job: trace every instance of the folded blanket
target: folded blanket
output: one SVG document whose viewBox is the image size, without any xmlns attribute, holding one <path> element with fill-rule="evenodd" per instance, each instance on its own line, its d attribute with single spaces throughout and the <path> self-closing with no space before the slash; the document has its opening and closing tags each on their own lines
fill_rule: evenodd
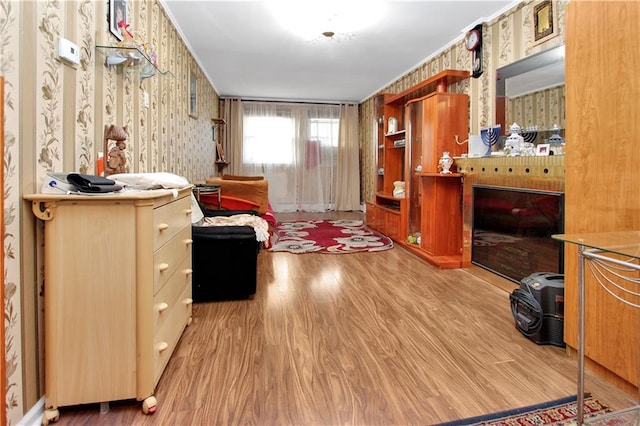
<svg viewBox="0 0 640 426">
<path fill-rule="evenodd" d="M 249 214 L 238 214 L 240 215 L 205 217 L 201 225 L 202 226 L 249 226 L 253 227 L 256 233 L 256 240 L 263 243 L 269 241 L 268 223 L 260 217 Z"/>
<path fill-rule="evenodd" d="M 204 181 L 208 184 L 217 184 L 221 185 L 221 192 L 222 196 L 231 197 L 249 201 L 255 203 L 260 206 L 252 209 L 263 215 L 267 210 L 267 206 L 269 201 L 268 192 L 268 181 L 263 179 L 250 181 L 244 180 L 233 180 L 214 178 L 209 178 Z"/>
</svg>

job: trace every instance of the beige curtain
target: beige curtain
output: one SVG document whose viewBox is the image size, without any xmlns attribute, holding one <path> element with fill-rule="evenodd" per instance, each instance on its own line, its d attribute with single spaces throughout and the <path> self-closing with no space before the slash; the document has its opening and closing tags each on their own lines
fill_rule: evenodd
<svg viewBox="0 0 640 426">
<path fill-rule="evenodd" d="M 339 142 L 338 148 L 337 165 L 336 211 L 355 211 L 360 209 L 360 178 L 359 165 L 358 106 L 353 104 L 341 104 L 340 109 Z"/>
<path fill-rule="evenodd" d="M 223 117 L 226 122 L 226 126 L 222 143 L 227 161 L 230 163 L 224 173 L 240 175 L 244 173 L 242 164 L 243 156 L 243 108 L 241 99 L 231 98 L 227 98 L 223 100 Z"/>
</svg>

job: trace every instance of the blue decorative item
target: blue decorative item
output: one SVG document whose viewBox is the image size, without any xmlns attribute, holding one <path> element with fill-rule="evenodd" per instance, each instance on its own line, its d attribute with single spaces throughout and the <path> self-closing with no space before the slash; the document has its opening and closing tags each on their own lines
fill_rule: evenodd
<svg viewBox="0 0 640 426">
<path fill-rule="evenodd" d="M 482 141 L 488 148 L 484 156 L 491 156 L 492 150 L 492 146 L 496 144 L 500 136 L 501 130 L 501 125 L 497 125 L 493 127 L 485 128 L 481 129 L 480 134 Z"/>
</svg>

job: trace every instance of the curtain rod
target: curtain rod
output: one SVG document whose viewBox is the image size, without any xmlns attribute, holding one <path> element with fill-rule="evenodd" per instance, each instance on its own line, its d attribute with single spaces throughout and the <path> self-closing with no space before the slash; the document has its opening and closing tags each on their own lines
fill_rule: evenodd
<svg viewBox="0 0 640 426">
<path fill-rule="evenodd" d="M 244 102 L 259 102 L 270 103 L 293 104 L 318 104 L 333 105 L 338 106 L 344 104 L 355 105 L 359 105 L 359 102 L 347 101 L 342 102 L 338 101 L 315 101 L 309 100 L 303 101 L 297 100 L 275 99 L 248 98 L 228 97 L 220 97 L 220 100 L 231 99 L 238 99 Z"/>
</svg>

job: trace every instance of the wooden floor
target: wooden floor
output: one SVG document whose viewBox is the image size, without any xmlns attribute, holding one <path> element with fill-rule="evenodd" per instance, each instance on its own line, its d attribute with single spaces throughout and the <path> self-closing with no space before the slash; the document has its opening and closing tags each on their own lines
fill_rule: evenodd
<svg viewBox="0 0 640 426">
<path fill-rule="evenodd" d="M 385 252 L 332 255 L 273 253 L 264 250 L 259 254 L 258 291 L 253 300 L 194 304 L 192 324 L 187 328 L 157 388 L 158 411 L 151 416 L 142 415 L 138 401 L 112 402 L 108 413 L 100 415 L 98 405 L 62 408 L 59 424 L 196 425 L 409 425 L 426 425 L 539 403 L 576 394 L 576 362 L 555 346 L 538 346 L 515 330 L 509 303 L 509 292 L 465 270 L 439 270 L 397 246 Z M 586 388 L 614 409 L 631 405 L 631 398 L 607 386 L 603 381 L 588 374 Z M 279 221 L 300 218 L 294 215 L 278 215 Z M 339 218 L 362 218 L 360 214 L 343 215 Z"/>
</svg>

